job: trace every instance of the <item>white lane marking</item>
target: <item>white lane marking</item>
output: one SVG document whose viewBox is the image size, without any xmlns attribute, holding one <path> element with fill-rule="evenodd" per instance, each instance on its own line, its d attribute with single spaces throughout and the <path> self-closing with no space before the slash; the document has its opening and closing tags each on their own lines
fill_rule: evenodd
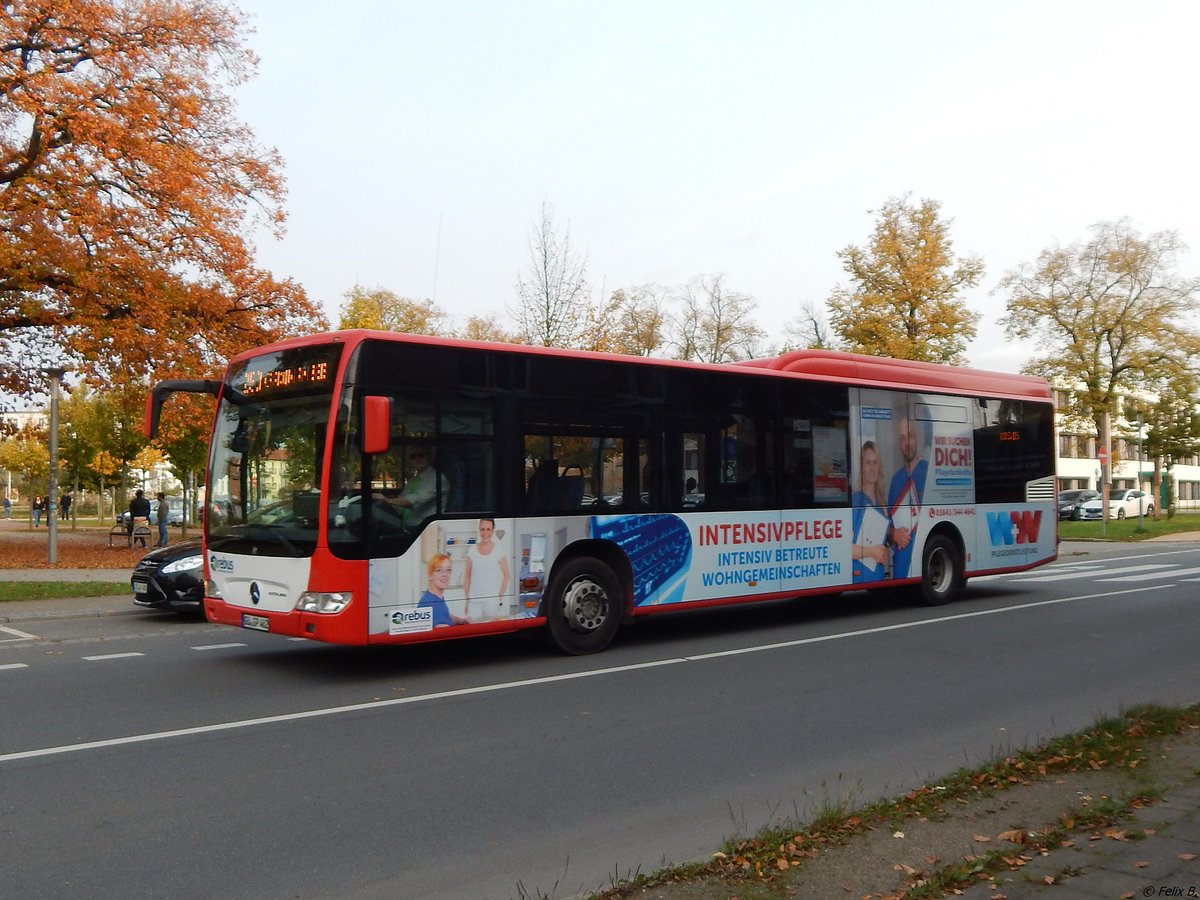
<svg viewBox="0 0 1200 900">
<path fill-rule="evenodd" d="M 1165 556 L 1193 553 L 1198 552 L 1193 548 L 1176 550 L 1152 552 L 1123 556 L 1119 556 L 1107 557 L 1117 561 L 1125 561 L 1138 559 L 1157 558 Z"/>
<path fill-rule="evenodd" d="M 934 618 L 818 637 L 740 649 L 715 652 L 684 658 L 688 661 L 704 660 L 801 645 L 881 633 L 915 627 L 1060 604 L 1150 591 L 1161 586 L 1135 588 L 1033 602 L 1012 606 L 978 611 Z"/>
<path fill-rule="evenodd" d="M 87 656 L 81 658 L 88 661 L 97 661 L 144 656 L 146 654 L 139 652 L 126 652 L 124 653 L 118 653 L 101 655 Z"/>
<path fill-rule="evenodd" d="M 5 642 L 9 640 L 39 640 L 40 638 L 36 635 L 30 634 L 8 626 L 0 626 L 0 632 L 4 632 L 8 634 L 14 635 L 14 637 L 0 642 Z"/>
<path fill-rule="evenodd" d="M 1006 582 L 1021 583 L 1042 578 L 1049 578 L 1055 573 L 1061 573 L 1058 580 L 1064 580 L 1103 571 L 1103 567 L 1094 563 L 1078 563 L 1062 565 L 1057 564 L 1029 572 L 1015 573 L 1002 572 L 978 576 L 969 576 L 970 584 L 976 584 L 989 581 L 1002 580 Z"/>
<path fill-rule="evenodd" d="M 1107 580 L 1107 576 L 1125 573 L 1142 572 L 1163 569 L 1174 569 L 1177 564 L 1171 563 L 1149 564 L 1084 571 L 1074 571 L 1067 573 L 1035 576 L 1020 579 L 1022 584 L 1052 582 L 1092 576 L 1102 577 Z"/>
<path fill-rule="evenodd" d="M 242 642 L 230 642 L 217 644 L 193 646 L 189 649 L 200 651 L 224 649 L 243 647 L 248 645 Z"/>
<path fill-rule="evenodd" d="M 1154 588 L 1141 587 L 1033 602 L 1013 606 L 977 611 L 871 628 L 692 656 L 668 658 L 655 661 L 437 692 L 423 695 L 376 701 L 233 721 L 123 737 L 0 754 L 0 763 L 105 748 L 303 720 L 502 691 L 688 663 L 827 642 L 992 615 L 1002 614 L 1080 601 L 1092 600 L 1145 592 Z"/>
<path fill-rule="evenodd" d="M 1194 568 L 1179 569 L 1163 572 L 1147 573 L 1139 576 L 1111 578 L 1101 578 L 1096 580 L 1108 582 L 1127 582 L 1158 578 L 1173 578 L 1179 576 L 1183 576 L 1200 574 L 1200 567 L 1192 567 Z"/>
<path fill-rule="evenodd" d="M 14 663 L 12 664 L 4 664 L 0 665 L 0 670 L 25 668 L 29 665 L 22 663 Z"/>
</svg>

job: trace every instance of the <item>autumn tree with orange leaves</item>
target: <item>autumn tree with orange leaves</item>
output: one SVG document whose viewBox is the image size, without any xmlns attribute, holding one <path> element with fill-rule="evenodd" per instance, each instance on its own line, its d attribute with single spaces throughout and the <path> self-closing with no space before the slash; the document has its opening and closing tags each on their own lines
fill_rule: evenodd
<svg viewBox="0 0 1200 900">
<path fill-rule="evenodd" d="M 322 315 L 299 286 L 257 267 L 250 236 L 259 226 L 282 232 L 284 186 L 278 153 L 258 146 L 250 129 L 236 119 L 231 90 L 251 76 L 258 59 L 241 41 L 247 29 L 239 12 L 216 1 L 178 2 L 171 0 L 0 0 L 0 388 L 21 393 L 44 389 L 40 367 L 58 364 L 98 381 L 202 375 L 218 369 L 233 352 L 273 338 L 327 327 Z"/>
</svg>

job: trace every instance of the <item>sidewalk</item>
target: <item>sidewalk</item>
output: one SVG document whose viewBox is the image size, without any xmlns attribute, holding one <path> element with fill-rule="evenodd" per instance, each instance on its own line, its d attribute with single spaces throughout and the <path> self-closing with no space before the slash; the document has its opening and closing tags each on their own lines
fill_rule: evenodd
<svg viewBox="0 0 1200 900">
<path fill-rule="evenodd" d="M 992 900 L 999 895 L 1011 900 L 1051 897 L 1061 900 L 1091 900 L 1095 898 L 1200 897 L 1200 776 L 1193 772 L 1191 779 L 1169 790 L 1162 801 L 1138 809 L 1128 827 L 1118 827 L 1132 835 L 1146 833 L 1146 838 L 1090 840 L 1086 835 L 1077 835 L 1070 845 L 1038 857 L 1018 870 L 1005 873 L 963 891 L 959 896 L 974 900 Z"/>
</svg>

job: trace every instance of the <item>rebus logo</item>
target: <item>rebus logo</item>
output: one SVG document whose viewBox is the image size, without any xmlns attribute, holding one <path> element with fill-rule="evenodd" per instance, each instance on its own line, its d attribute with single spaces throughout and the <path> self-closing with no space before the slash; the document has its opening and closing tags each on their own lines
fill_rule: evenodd
<svg viewBox="0 0 1200 900">
<path fill-rule="evenodd" d="M 433 609 L 425 606 L 413 609 L 407 610 L 396 610 L 391 613 L 390 620 L 391 624 L 389 630 L 391 634 L 399 634 L 433 630 Z"/>
<path fill-rule="evenodd" d="M 1036 543 L 1039 536 L 1042 511 L 987 512 L 987 518 L 990 541 L 993 546 Z"/>
</svg>

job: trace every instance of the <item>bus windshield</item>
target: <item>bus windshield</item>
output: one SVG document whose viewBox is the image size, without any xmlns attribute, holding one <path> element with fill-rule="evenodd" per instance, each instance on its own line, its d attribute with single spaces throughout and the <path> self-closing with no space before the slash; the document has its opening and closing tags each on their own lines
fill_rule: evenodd
<svg viewBox="0 0 1200 900">
<path fill-rule="evenodd" d="M 322 347 L 317 355 L 310 348 L 304 357 L 287 350 L 255 358 L 231 370 L 217 413 L 211 448 L 206 530 L 209 549 L 269 556 L 310 556 L 316 545 L 321 504 L 320 469 L 329 414 L 336 347 Z"/>
</svg>

